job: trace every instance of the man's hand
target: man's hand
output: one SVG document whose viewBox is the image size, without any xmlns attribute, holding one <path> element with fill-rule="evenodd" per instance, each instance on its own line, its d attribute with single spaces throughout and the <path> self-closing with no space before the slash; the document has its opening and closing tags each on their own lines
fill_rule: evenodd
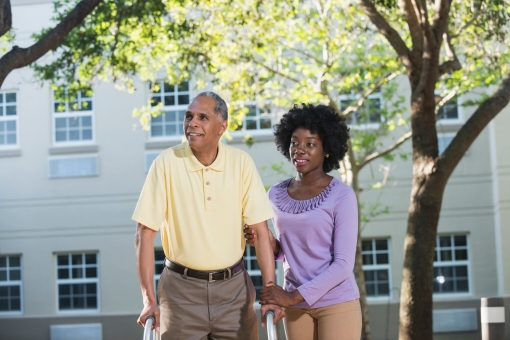
<svg viewBox="0 0 510 340">
<path fill-rule="evenodd" d="M 145 324 L 147 317 L 152 316 L 156 319 L 152 328 L 156 330 L 156 332 L 159 332 L 160 326 L 160 310 L 156 302 L 148 302 L 143 304 L 145 305 L 145 306 L 140 315 L 137 321 L 137 323 L 143 327 L 145 326 Z"/>
<path fill-rule="evenodd" d="M 269 282 L 261 291 L 260 296 L 260 305 L 277 305 L 283 307 L 289 307 L 301 302 L 305 300 L 301 295 L 297 289 L 291 292 L 286 292 L 283 288 L 279 286 L 274 284 L 273 282 Z"/>
<path fill-rule="evenodd" d="M 256 238 L 256 234 L 254 230 L 250 228 L 249 227 L 249 226 L 245 224 L 244 228 L 244 236 L 247 244 L 251 246 L 255 246 L 254 242 Z"/>
<path fill-rule="evenodd" d="M 278 321 L 282 319 L 286 315 L 284 310 L 280 306 L 268 304 L 264 305 L 262 305 L 260 311 L 261 311 L 262 327 L 266 327 L 266 313 L 269 311 L 273 311 L 274 315 L 274 319 L 273 323 L 276 325 Z"/>
</svg>

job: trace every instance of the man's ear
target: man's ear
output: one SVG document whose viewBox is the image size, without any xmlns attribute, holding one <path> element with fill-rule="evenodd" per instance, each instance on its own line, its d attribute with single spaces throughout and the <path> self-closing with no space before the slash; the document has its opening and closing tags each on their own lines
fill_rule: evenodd
<svg viewBox="0 0 510 340">
<path fill-rule="evenodd" d="M 222 135 L 227 129 L 228 125 L 228 120 L 223 120 L 221 123 L 220 129 L 220 133 L 218 134 Z"/>
</svg>

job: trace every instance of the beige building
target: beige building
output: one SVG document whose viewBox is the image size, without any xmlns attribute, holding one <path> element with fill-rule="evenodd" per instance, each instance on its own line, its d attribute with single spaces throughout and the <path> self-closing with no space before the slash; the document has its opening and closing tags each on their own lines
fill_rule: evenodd
<svg viewBox="0 0 510 340">
<path fill-rule="evenodd" d="M 74 103 L 57 103 L 49 87 L 34 81 L 31 70 L 26 68 L 12 72 L 0 91 L 0 339 L 141 339 L 142 329 L 135 323 L 142 306 L 135 266 L 133 239 L 135 226 L 130 218 L 151 162 L 164 149 L 181 142 L 182 112 L 196 92 L 193 81 L 177 85 L 162 83 L 153 98 L 164 103 L 165 115 L 152 120 L 150 131 L 141 130 L 137 120 L 131 116 L 133 108 L 143 106 L 149 97 L 148 85 L 140 82 L 134 94 L 117 91 L 112 84 L 100 83 L 91 92 L 80 94 Z M 510 233 L 510 140 L 506 134 L 510 124 L 509 106 L 482 133 L 466 154 L 449 181 L 444 198 L 436 250 L 434 309 L 434 330 L 436 339 L 480 339 L 480 297 L 505 296 L 507 310 L 510 306 L 510 248 L 505 246 Z M 379 203 L 389 208 L 389 213 L 378 216 L 363 226 L 364 267 L 367 281 L 373 339 L 396 339 L 398 330 L 398 302 L 402 275 L 403 249 L 411 184 L 411 163 L 399 160 L 388 162 L 381 160 L 370 165 L 363 172 L 362 185 L 368 188 L 387 174 L 387 184 L 381 189 L 366 189 L 361 198 L 367 205 Z M 266 185 L 274 184 L 286 177 L 270 169 L 272 165 L 284 161 L 272 142 L 271 126 L 278 120 L 275 113 L 266 113 L 252 105 L 240 131 L 233 132 L 230 144 L 247 150 L 254 158 Z M 51 25 L 52 4 L 46 0 L 12 0 L 18 45 L 29 45 L 31 34 Z M 444 148 L 473 110 L 454 106 L 438 124 L 440 148 Z M 260 288 L 260 274 L 250 248 L 246 254 L 249 271 L 256 286 Z M 248 148 L 242 141 L 245 134 L 250 134 L 256 143 Z M 156 272 L 162 268 L 162 251 L 156 251 Z M 510 339 L 510 312 L 507 311 L 507 339 Z M 384 105 L 376 94 L 372 103 Z M 401 93 L 409 92 L 402 81 Z M 377 118 L 367 128 L 377 127 Z M 401 150 L 411 150 L 407 143 Z M 155 246 L 161 250 L 159 238 Z"/>
</svg>

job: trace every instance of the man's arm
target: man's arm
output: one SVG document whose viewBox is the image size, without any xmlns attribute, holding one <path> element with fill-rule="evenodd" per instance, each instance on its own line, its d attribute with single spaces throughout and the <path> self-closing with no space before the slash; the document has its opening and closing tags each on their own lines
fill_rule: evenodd
<svg viewBox="0 0 510 340">
<path fill-rule="evenodd" d="M 153 281 L 154 277 L 154 239 L 157 232 L 139 223 L 138 222 L 135 237 L 135 246 L 137 270 L 142 293 L 144 307 L 137 321 L 141 326 L 145 326 L 145 321 L 148 316 L 154 316 L 155 318 L 154 329 L 159 332 L 160 318 L 160 311 L 156 300 Z"/>
<path fill-rule="evenodd" d="M 261 271 L 264 287 L 271 282 L 275 284 L 275 268 L 274 255 L 268 228 L 266 221 L 248 226 L 254 230 L 258 237 L 255 238 L 254 243 L 256 250 L 257 261 Z M 274 305 L 266 304 L 261 307 L 262 324 L 265 326 L 265 313 L 271 309 L 275 315 L 274 322 L 275 324 L 286 315 L 281 307 Z"/>
</svg>

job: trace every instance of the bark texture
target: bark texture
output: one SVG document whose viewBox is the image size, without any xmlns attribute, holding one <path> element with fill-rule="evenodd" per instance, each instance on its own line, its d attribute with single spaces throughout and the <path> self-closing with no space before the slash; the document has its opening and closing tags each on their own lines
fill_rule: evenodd
<svg viewBox="0 0 510 340">
<path fill-rule="evenodd" d="M 15 46 L 10 51 L 0 58 L 0 88 L 6 77 L 12 70 L 30 65 L 49 51 L 56 49 L 69 32 L 80 24 L 88 14 L 92 12 L 102 0 L 82 0 L 57 25 L 31 46 L 27 48 L 23 48 Z M 0 19 L 3 20 L 3 27 L 0 21 L 0 33 L 4 31 L 7 23 L 9 28 L 12 21 L 12 15 L 10 11 L 10 0 L 0 0 Z M 2 8 L 2 1 L 4 6 Z"/>
</svg>

